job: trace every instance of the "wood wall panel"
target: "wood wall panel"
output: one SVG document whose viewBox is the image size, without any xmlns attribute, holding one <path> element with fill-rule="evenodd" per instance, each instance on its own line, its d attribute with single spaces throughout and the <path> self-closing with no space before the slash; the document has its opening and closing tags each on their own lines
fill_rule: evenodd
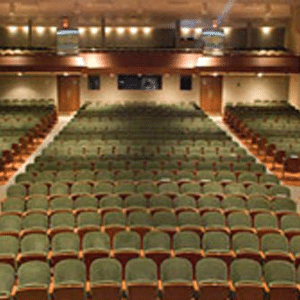
<svg viewBox="0 0 300 300">
<path fill-rule="evenodd" d="M 222 109 L 222 77 L 220 76 L 216 77 L 208 76 L 202 76 L 200 79 L 200 106 L 204 111 L 208 112 L 217 113 L 221 113 Z"/>
<path fill-rule="evenodd" d="M 58 108 L 59 112 L 65 113 L 69 113 L 78 110 L 80 107 L 80 76 L 59 76 L 57 77 L 58 99 Z"/>
</svg>

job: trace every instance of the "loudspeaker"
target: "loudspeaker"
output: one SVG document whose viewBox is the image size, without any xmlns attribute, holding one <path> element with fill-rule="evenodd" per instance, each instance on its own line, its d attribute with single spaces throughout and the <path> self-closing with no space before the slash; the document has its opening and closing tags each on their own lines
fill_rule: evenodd
<svg viewBox="0 0 300 300">
<path fill-rule="evenodd" d="M 192 76 L 190 75 L 184 75 L 186 76 L 181 76 L 180 81 L 180 89 L 183 90 L 192 90 Z"/>
<path fill-rule="evenodd" d="M 88 78 L 88 89 L 91 90 L 96 90 L 100 89 L 100 76 L 98 75 L 89 75 Z"/>
</svg>

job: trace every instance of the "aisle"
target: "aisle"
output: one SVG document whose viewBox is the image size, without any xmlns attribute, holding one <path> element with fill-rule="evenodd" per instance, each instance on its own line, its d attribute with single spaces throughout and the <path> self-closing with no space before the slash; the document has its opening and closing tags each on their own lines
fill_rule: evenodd
<svg viewBox="0 0 300 300">
<path fill-rule="evenodd" d="M 26 166 L 29 164 L 34 162 L 35 157 L 36 157 L 41 154 L 42 150 L 46 148 L 66 125 L 68 124 L 73 117 L 73 115 L 71 116 L 59 116 L 57 122 L 51 131 L 44 140 L 38 147 L 30 156 L 21 166 L 7 182 L 5 185 L 0 186 L 0 199 L 2 199 L 6 197 L 6 191 L 7 187 L 15 183 L 15 179 L 18 174 L 25 172 Z"/>
<path fill-rule="evenodd" d="M 243 144 L 239 138 L 237 138 L 235 134 L 231 132 L 231 131 L 228 127 L 223 121 L 222 116 L 210 116 L 211 119 L 223 130 L 230 136 L 232 137 L 233 141 L 237 142 L 240 146 L 246 150 L 248 154 L 253 156 L 256 158 L 257 162 L 264 163 L 264 162 L 259 161 L 247 147 Z M 300 210 L 300 186 L 289 184 L 288 187 L 291 191 L 291 196 L 293 200 L 297 202 L 298 206 L 298 210 Z M 270 164 L 266 164 L 267 170 L 267 172 L 270 173 L 274 174 L 273 172 L 268 169 L 269 166 L 270 168 Z M 278 177 L 278 172 L 275 173 Z M 284 184 L 284 182 L 281 183 Z M 280 175 L 279 178 L 280 180 Z"/>
</svg>

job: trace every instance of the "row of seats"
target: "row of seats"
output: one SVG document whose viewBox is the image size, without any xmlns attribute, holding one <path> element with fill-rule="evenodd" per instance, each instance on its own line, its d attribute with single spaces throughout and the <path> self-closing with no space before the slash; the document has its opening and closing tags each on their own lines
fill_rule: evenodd
<svg viewBox="0 0 300 300">
<path fill-rule="evenodd" d="M 113 171 L 98 171 L 83 170 L 79 171 L 57 171 L 59 172 L 50 171 L 36 172 L 19 174 L 16 178 L 16 183 L 29 184 L 46 182 L 52 184 L 56 182 L 84 182 L 84 181 L 92 183 L 96 181 L 104 180 L 111 181 L 137 181 L 146 180 L 155 182 L 156 181 L 166 182 L 167 180 L 172 181 L 176 180 L 191 181 L 198 181 L 203 179 L 207 182 L 215 181 L 220 182 L 239 182 L 247 186 L 252 183 L 260 183 L 267 186 L 280 184 L 279 178 L 272 174 L 262 174 L 255 172 L 251 172 L 247 171 L 235 173 L 227 170 L 220 170 L 216 172 L 210 171 L 201 171 L 195 172 L 191 170 L 180 171 L 176 172 L 172 171 L 157 171 L 159 172 L 133 170 L 127 171 L 123 170 Z"/>
<path fill-rule="evenodd" d="M 215 258 L 207 258 L 197 261 L 195 281 L 192 276 L 192 266 L 186 258 L 168 258 L 160 266 L 161 282 L 157 277 L 157 265 L 149 258 L 138 258 L 130 260 L 123 268 L 117 260 L 109 258 L 103 258 L 94 261 L 88 270 L 82 261 L 75 259 L 67 259 L 58 263 L 54 269 L 54 274 L 52 279 L 50 268 L 47 263 L 39 261 L 27 262 L 20 266 L 16 274 L 12 267 L 6 264 L 1 264 L 0 277 L 5 279 L 1 286 L 1 292 L 7 300 L 11 294 L 14 284 L 15 274 L 18 278 L 18 284 L 15 288 L 18 299 L 25 299 L 34 295 L 36 299 L 46 300 L 50 294 L 55 299 L 69 299 L 80 300 L 90 298 L 94 300 L 98 299 L 109 300 L 119 300 L 121 295 L 131 300 L 156 300 L 158 296 L 164 300 L 183 300 L 198 299 L 225 300 L 229 298 L 240 299 L 250 299 L 263 300 L 266 294 L 272 300 L 286 299 L 297 300 L 300 292 L 296 284 L 300 282 L 299 267 L 297 271 L 291 263 L 276 260 L 267 263 L 262 267 L 255 261 L 248 259 L 237 259 L 231 263 L 229 269 L 222 261 Z M 126 274 L 122 282 L 122 273 Z"/>
<path fill-rule="evenodd" d="M 282 260 L 291 262 L 298 266 L 300 262 L 300 237 L 299 233 L 290 239 L 279 233 L 266 233 L 261 237 L 251 232 L 235 232 L 230 239 L 230 234 L 220 231 L 208 231 L 201 235 L 193 231 L 186 231 L 176 232 L 172 237 L 163 231 L 149 231 L 141 237 L 137 232 L 123 230 L 118 232 L 111 238 L 108 233 L 94 230 L 95 231 L 82 231 L 78 234 L 73 232 L 59 232 L 50 239 L 45 233 L 28 233 L 19 239 L 14 236 L 0 236 L 0 261 L 16 266 L 28 261 L 37 259 L 50 262 L 54 265 L 62 260 L 70 258 L 83 258 L 88 267 L 95 258 L 108 257 L 117 258 L 124 266 L 129 259 L 140 257 L 152 258 L 158 266 L 164 260 L 171 257 L 182 257 L 188 259 L 194 266 L 199 259 L 206 257 L 218 257 L 228 264 L 235 258 L 248 258 L 263 263 L 273 260 Z"/>
<path fill-rule="evenodd" d="M 261 212 L 254 215 L 252 220 L 250 215 L 241 211 L 232 211 L 225 215 L 217 211 L 207 211 L 201 215 L 195 212 L 190 212 L 186 211 L 180 212 L 177 217 L 174 213 L 163 211 L 156 211 L 153 216 L 143 211 L 133 210 L 129 212 L 128 216 L 120 211 L 111 209 L 102 215 L 94 211 L 80 212 L 76 216 L 70 212 L 64 211 L 58 211 L 49 216 L 41 212 L 30 213 L 22 218 L 18 215 L 4 214 L 0 215 L 0 233 L 3 235 L 22 236 L 29 233 L 39 232 L 46 233 L 52 236 L 60 232 L 76 232 L 83 233 L 90 230 L 98 230 L 107 231 L 112 237 L 117 231 L 127 230 L 136 231 L 142 235 L 146 232 L 157 229 L 171 234 L 171 235 L 179 231 L 192 230 L 200 234 L 212 231 L 222 231 L 228 234 L 233 234 L 237 232 L 250 232 L 261 236 L 267 233 L 275 233 L 285 235 L 289 238 L 300 234 L 300 219 L 299 215 L 290 213 L 277 217 L 273 214 L 265 212 Z"/>
<path fill-rule="evenodd" d="M 24 215 L 35 212 L 41 212 L 51 214 L 61 211 L 73 212 L 75 214 L 82 211 L 99 211 L 102 215 L 111 210 L 129 212 L 134 210 L 152 213 L 159 211 L 165 211 L 177 214 L 184 211 L 196 212 L 202 214 L 207 211 L 217 211 L 226 214 L 235 211 L 242 211 L 251 215 L 261 212 L 274 213 L 280 216 L 284 214 L 296 212 L 296 204 L 292 199 L 286 198 L 276 197 L 270 200 L 260 195 L 251 195 L 246 199 L 240 196 L 234 195 L 230 195 L 220 199 L 220 197 L 211 195 L 206 196 L 202 196 L 196 200 L 195 198 L 187 194 L 178 195 L 174 198 L 166 195 L 155 195 L 146 194 L 149 198 L 142 194 L 135 194 L 127 195 L 123 198 L 116 194 L 103 194 L 100 200 L 97 197 L 88 195 L 79 196 L 74 200 L 68 196 L 56 196 L 49 199 L 44 195 L 32 195 L 26 200 L 20 197 L 12 197 L 1 203 L 1 208 L 3 213 L 8 214 Z"/>
<path fill-rule="evenodd" d="M 7 191 L 7 197 L 25 197 L 35 195 L 44 195 L 52 197 L 60 195 L 73 195 L 75 198 L 81 195 L 88 195 L 101 196 L 114 193 L 118 194 L 122 197 L 137 193 L 151 194 L 160 193 L 174 197 L 178 194 L 183 193 L 189 194 L 198 198 L 202 195 L 219 195 L 220 197 L 224 197 L 224 195 L 240 195 L 246 198 L 250 195 L 256 194 L 263 195 L 270 197 L 290 197 L 290 191 L 287 187 L 280 185 L 274 185 L 268 188 L 263 184 L 251 183 L 246 189 L 243 183 L 230 182 L 225 185 L 220 182 L 209 182 L 207 183 L 202 181 L 191 183 L 189 182 L 183 183 L 179 186 L 177 182 L 167 181 L 157 185 L 149 183 L 139 182 L 119 182 L 119 184 L 115 186 L 111 183 L 103 181 L 96 181 L 94 185 L 84 182 L 75 182 L 74 184 L 66 179 L 62 182 L 58 182 L 51 185 L 43 183 L 36 183 L 28 184 L 28 188 L 22 184 L 11 185 Z M 68 184 L 72 184 L 71 188 Z"/>
</svg>

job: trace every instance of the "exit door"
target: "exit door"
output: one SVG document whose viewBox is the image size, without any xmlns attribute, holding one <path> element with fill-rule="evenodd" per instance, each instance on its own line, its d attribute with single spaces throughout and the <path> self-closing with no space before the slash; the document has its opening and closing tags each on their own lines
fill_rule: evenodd
<svg viewBox="0 0 300 300">
<path fill-rule="evenodd" d="M 200 77 L 200 106 L 204 111 L 214 113 L 221 113 L 222 111 L 222 77 L 218 76 L 219 77 L 207 76 L 202 76 L 204 77 Z"/>
</svg>

